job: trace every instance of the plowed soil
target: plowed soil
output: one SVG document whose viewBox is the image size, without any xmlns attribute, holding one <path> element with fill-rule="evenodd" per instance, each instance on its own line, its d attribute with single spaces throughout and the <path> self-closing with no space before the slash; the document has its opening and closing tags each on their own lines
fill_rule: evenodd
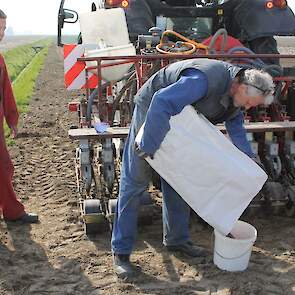
<svg viewBox="0 0 295 295">
<path fill-rule="evenodd" d="M 160 217 L 151 225 L 139 227 L 138 239 L 132 259 L 142 267 L 142 274 L 132 282 L 120 282 L 112 272 L 112 256 L 110 250 L 110 232 L 103 233 L 90 240 L 84 235 L 82 226 L 79 220 L 73 160 L 77 143 L 69 140 L 67 134 L 69 127 L 75 123 L 76 117 L 67 112 L 67 104 L 70 99 L 63 86 L 63 73 L 62 54 L 59 48 L 51 46 L 45 66 L 39 76 L 28 114 L 24 115 L 20 123 L 20 133 L 14 146 L 9 149 L 15 165 L 15 189 L 28 211 L 37 212 L 40 217 L 40 223 L 35 225 L 26 225 L 6 224 L 0 219 L 0 294 L 70 295 L 123 294 L 195 294 L 284 295 L 295 294 L 295 218 L 270 216 L 254 217 L 248 220 L 258 229 L 258 237 L 253 251 L 248 269 L 244 272 L 232 273 L 220 270 L 212 262 L 212 229 L 193 220 L 191 230 L 193 241 L 209 250 L 210 254 L 207 258 L 190 258 L 168 252 L 161 246 L 162 227 Z"/>
</svg>

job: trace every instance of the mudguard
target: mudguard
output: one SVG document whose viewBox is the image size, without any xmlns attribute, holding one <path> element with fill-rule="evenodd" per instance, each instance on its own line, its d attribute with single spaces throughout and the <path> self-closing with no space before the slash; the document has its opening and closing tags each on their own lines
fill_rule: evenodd
<svg viewBox="0 0 295 295">
<path fill-rule="evenodd" d="M 278 35 L 284 36 L 291 35 L 295 35 L 295 17 L 293 11 L 288 7 L 282 9 L 275 7 L 271 9 L 266 8 L 266 0 L 241 0 L 234 10 L 234 16 L 235 20 L 240 27 L 241 31 L 241 35 L 239 37 L 240 40 L 245 41 L 250 41 L 257 38 Z"/>
</svg>

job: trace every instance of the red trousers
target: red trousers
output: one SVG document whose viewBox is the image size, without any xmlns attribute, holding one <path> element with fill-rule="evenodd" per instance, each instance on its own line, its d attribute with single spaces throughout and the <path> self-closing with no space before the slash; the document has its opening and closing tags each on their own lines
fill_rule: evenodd
<svg viewBox="0 0 295 295">
<path fill-rule="evenodd" d="M 24 206 L 17 199 L 12 184 L 12 180 L 14 169 L 10 157 L 6 148 L 5 142 L 3 134 L 3 129 L 0 126 L 0 131 L 2 134 L 0 134 L 0 209 L 2 209 L 3 216 L 5 219 L 9 219 L 13 220 L 18 218 L 24 214 Z"/>
<path fill-rule="evenodd" d="M 3 215 L 5 219 L 10 220 L 16 219 L 20 217 L 24 214 L 24 206 L 17 200 L 12 184 L 12 179 L 14 170 L 13 165 L 11 160 L 6 146 L 3 125 L 4 117 L 9 126 L 17 126 L 18 114 L 15 101 L 12 90 L 4 59 L 0 54 L 0 210 L 2 210 Z"/>
</svg>

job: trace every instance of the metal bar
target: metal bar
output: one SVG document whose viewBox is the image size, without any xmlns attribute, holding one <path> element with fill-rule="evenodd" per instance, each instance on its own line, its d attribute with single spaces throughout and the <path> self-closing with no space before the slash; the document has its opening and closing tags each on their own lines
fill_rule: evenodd
<svg viewBox="0 0 295 295">
<path fill-rule="evenodd" d="M 134 62 L 138 60 L 152 60 L 181 59 L 204 58 L 214 59 L 231 58 L 253 58 L 251 59 L 260 58 L 279 58 L 277 59 L 286 58 L 295 58 L 295 55 L 289 54 L 209 54 L 183 55 L 179 54 L 175 55 L 167 54 L 154 54 L 152 55 L 145 55 L 123 56 L 115 56 L 87 57 L 83 57 L 76 59 L 79 61 L 83 61 L 83 62 L 87 61 L 110 60 L 131 60 L 128 62 Z"/>
<path fill-rule="evenodd" d="M 276 81 L 288 82 L 292 82 L 294 79 L 294 77 L 290 76 L 282 76 L 280 77 L 274 77 L 273 80 Z"/>
<path fill-rule="evenodd" d="M 101 60 L 99 57 L 97 60 L 96 58 L 97 64 L 97 68 L 98 86 L 98 107 L 100 120 L 105 121 L 107 120 L 107 115 L 105 111 L 106 107 L 105 108 L 106 100 L 103 95 L 102 90 L 102 85 L 101 64 Z"/>
<path fill-rule="evenodd" d="M 137 89 L 138 91 L 141 87 L 143 83 L 142 82 L 142 69 L 139 64 L 139 61 L 135 62 L 135 67 L 137 78 Z"/>
<path fill-rule="evenodd" d="M 124 64 L 133 63 L 134 61 L 125 60 L 125 61 L 110 63 L 106 64 L 102 64 L 101 67 L 101 68 L 105 68 L 113 66 L 120 65 Z M 86 70 L 92 70 L 98 68 L 95 66 L 91 66 L 86 68 L 88 69 Z"/>
<path fill-rule="evenodd" d="M 94 139 L 98 140 L 106 138 L 122 138 L 127 137 L 129 131 L 129 127 L 109 127 L 107 132 L 101 133 L 97 133 L 94 128 L 70 129 L 68 133 L 69 137 L 74 140 L 79 139 Z M 295 131 L 295 121 L 282 121 L 280 122 L 261 122 L 245 123 L 244 126 L 247 132 L 251 132 L 255 133 L 262 132 L 278 132 Z M 221 132 L 226 133 L 226 129 L 224 125 L 217 125 L 216 128 L 218 128 Z"/>
</svg>

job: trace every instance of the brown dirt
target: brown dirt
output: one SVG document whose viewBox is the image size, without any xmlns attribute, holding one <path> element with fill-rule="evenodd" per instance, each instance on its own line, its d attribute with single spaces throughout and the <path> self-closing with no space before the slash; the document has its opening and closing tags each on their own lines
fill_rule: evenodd
<svg viewBox="0 0 295 295">
<path fill-rule="evenodd" d="M 142 273 L 132 284 L 118 281 L 112 271 L 112 258 L 110 250 L 110 233 L 102 233 L 93 240 L 87 239 L 79 222 L 76 200 L 73 158 L 76 145 L 68 139 L 67 134 L 70 125 L 75 123 L 75 117 L 67 112 L 66 106 L 69 98 L 63 87 L 63 77 L 62 54 L 56 47 L 51 46 L 45 67 L 39 76 L 31 103 L 29 112 L 24 116 L 20 125 L 20 135 L 15 144 L 10 150 L 15 164 L 15 187 L 28 211 L 38 212 L 40 216 L 40 224 L 30 226 L 7 224 L 0 220 L 0 295 L 23 295 L 27 294 L 46 295 L 84 294 L 88 295 L 101 294 L 215 294 L 223 295 L 236 294 L 290 295 L 295 293 L 295 219 L 283 217 L 253 217 L 250 222 L 258 229 L 258 238 L 247 270 L 240 273 L 231 273 L 220 270 L 214 266 L 211 255 L 206 258 L 190 258 L 166 252 L 161 243 L 162 228 L 160 218 L 151 225 L 139 228 L 138 240 L 132 260 L 142 266 Z M 193 242 L 205 247 L 212 253 L 212 230 L 194 221 L 191 229 Z"/>
</svg>

